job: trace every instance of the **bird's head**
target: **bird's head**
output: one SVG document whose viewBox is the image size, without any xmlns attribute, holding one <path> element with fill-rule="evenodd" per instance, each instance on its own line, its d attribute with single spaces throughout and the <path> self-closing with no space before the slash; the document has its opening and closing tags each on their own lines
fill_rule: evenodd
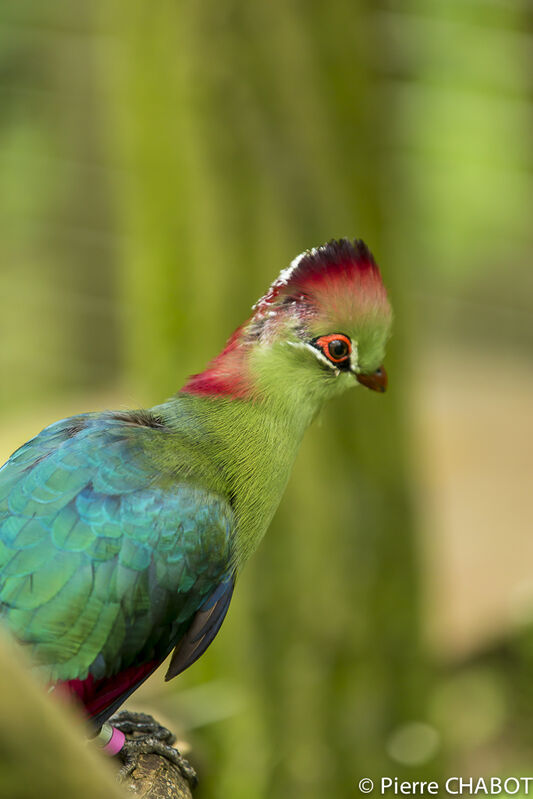
<svg viewBox="0 0 533 799">
<path fill-rule="evenodd" d="M 362 241 L 342 239 L 302 253 L 279 276 L 264 296 L 256 303 L 252 317 L 232 336 L 225 349 L 202 375 L 194 376 L 184 389 L 201 393 L 223 393 L 243 397 L 263 388 L 297 389 L 319 400 L 325 399 L 359 383 L 378 391 L 385 391 L 387 379 L 383 363 L 386 343 L 390 333 L 392 312 L 378 268 L 371 253 Z"/>
<path fill-rule="evenodd" d="M 259 350 L 269 348 L 277 355 L 278 369 L 288 360 L 307 383 L 326 394 L 336 393 L 358 382 L 376 391 L 386 391 L 387 379 L 383 363 L 386 343 L 390 333 L 392 314 L 380 273 L 372 255 L 363 241 L 342 239 L 302 253 L 281 274 L 254 308 L 255 313 L 247 327 L 247 335 L 260 341 Z"/>
</svg>

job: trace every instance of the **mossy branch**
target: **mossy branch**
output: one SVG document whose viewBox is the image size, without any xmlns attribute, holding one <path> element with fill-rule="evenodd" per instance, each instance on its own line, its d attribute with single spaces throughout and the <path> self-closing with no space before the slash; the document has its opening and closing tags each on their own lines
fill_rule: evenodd
<svg viewBox="0 0 533 799">
<path fill-rule="evenodd" d="M 22 649 L 3 632 L 0 636 L 0 707 L 2 711 L 2 722 L 0 726 L 0 794 L 15 799 L 56 799 L 60 797 L 75 797 L 79 799 L 122 799 L 131 794 L 144 799 L 193 799 L 189 785 L 177 768 L 165 758 L 157 755 L 140 755 L 138 766 L 121 785 L 117 780 L 118 763 L 99 752 L 96 746 L 87 742 L 87 731 L 82 720 L 67 703 L 60 702 L 57 696 L 48 696 L 45 689 L 34 679 Z"/>
</svg>

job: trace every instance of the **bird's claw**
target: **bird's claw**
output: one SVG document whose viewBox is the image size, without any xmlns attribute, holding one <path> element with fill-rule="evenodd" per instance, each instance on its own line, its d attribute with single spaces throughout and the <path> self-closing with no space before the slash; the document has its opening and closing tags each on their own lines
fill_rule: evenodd
<svg viewBox="0 0 533 799">
<path fill-rule="evenodd" d="M 118 774 L 119 780 L 123 780 L 133 772 L 137 765 L 139 754 L 156 754 L 166 758 L 177 767 L 182 775 L 193 788 L 197 783 L 197 776 L 195 770 L 177 749 L 172 746 L 176 737 L 166 728 L 161 725 L 151 716 L 147 714 L 121 711 L 109 719 L 109 723 L 127 736 L 124 745 L 118 754 L 123 762 Z"/>
<path fill-rule="evenodd" d="M 109 719 L 109 723 L 115 728 L 119 730 L 127 736 L 137 735 L 150 736 L 166 743 L 173 744 L 176 739 L 172 732 L 157 722 L 151 715 L 143 713 L 124 710 L 115 714 Z"/>
<path fill-rule="evenodd" d="M 142 754 L 156 754 L 166 758 L 175 765 L 183 776 L 193 788 L 197 782 L 197 776 L 194 769 L 178 750 L 156 738 L 149 736 L 145 736 L 140 738 L 126 741 L 119 755 L 124 762 L 120 769 L 118 775 L 119 780 L 123 780 L 133 772 L 138 764 L 138 756 Z"/>
</svg>

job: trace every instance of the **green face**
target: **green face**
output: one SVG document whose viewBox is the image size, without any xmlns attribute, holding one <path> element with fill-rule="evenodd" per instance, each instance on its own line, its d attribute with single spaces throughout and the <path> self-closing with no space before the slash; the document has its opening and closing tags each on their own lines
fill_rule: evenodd
<svg viewBox="0 0 533 799">
<path fill-rule="evenodd" d="M 386 385 L 386 374 L 383 367 L 386 345 L 390 332 L 390 318 L 372 316 L 362 320 L 357 327 L 345 325 L 341 327 L 336 325 L 328 331 L 322 330 L 323 322 L 320 327 L 313 325 L 310 330 L 297 332 L 298 344 L 308 351 L 310 357 L 308 369 L 319 367 L 323 371 L 329 372 L 330 377 L 341 378 L 341 384 L 346 388 L 347 382 L 342 375 L 349 376 L 368 387 L 384 392 Z"/>
<path fill-rule="evenodd" d="M 324 400 L 360 383 L 376 391 L 385 392 L 387 379 L 383 364 L 390 327 L 390 314 L 371 313 L 359 314 L 356 325 L 352 320 L 331 320 L 314 316 L 305 318 L 298 314 L 289 313 L 281 317 L 273 317 L 274 325 L 263 333 L 250 352 L 251 360 L 250 364 L 258 385 L 279 394 L 290 394 L 297 392 L 300 396 Z"/>
</svg>

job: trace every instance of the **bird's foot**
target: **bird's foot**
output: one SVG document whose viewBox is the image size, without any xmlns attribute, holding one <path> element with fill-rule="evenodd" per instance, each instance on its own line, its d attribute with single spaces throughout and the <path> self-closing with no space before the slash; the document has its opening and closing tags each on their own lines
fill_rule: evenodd
<svg viewBox="0 0 533 799">
<path fill-rule="evenodd" d="M 137 765 L 139 754 L 156 754 L 166 758 L 176 766 L 192 788 L 197 784 L 197 776 L 195 770 L 177 749 L 172 746 L 175 741 L 175 737 L 171 731 L 161 725 L 151 715 L 124 710 L 117 713 L 110 718 L 108 724 L 125 736 L 124 744 L 117 754 L 123 762 L 118 775 L 121 781 L 133 772 Z"/>
</svg>

